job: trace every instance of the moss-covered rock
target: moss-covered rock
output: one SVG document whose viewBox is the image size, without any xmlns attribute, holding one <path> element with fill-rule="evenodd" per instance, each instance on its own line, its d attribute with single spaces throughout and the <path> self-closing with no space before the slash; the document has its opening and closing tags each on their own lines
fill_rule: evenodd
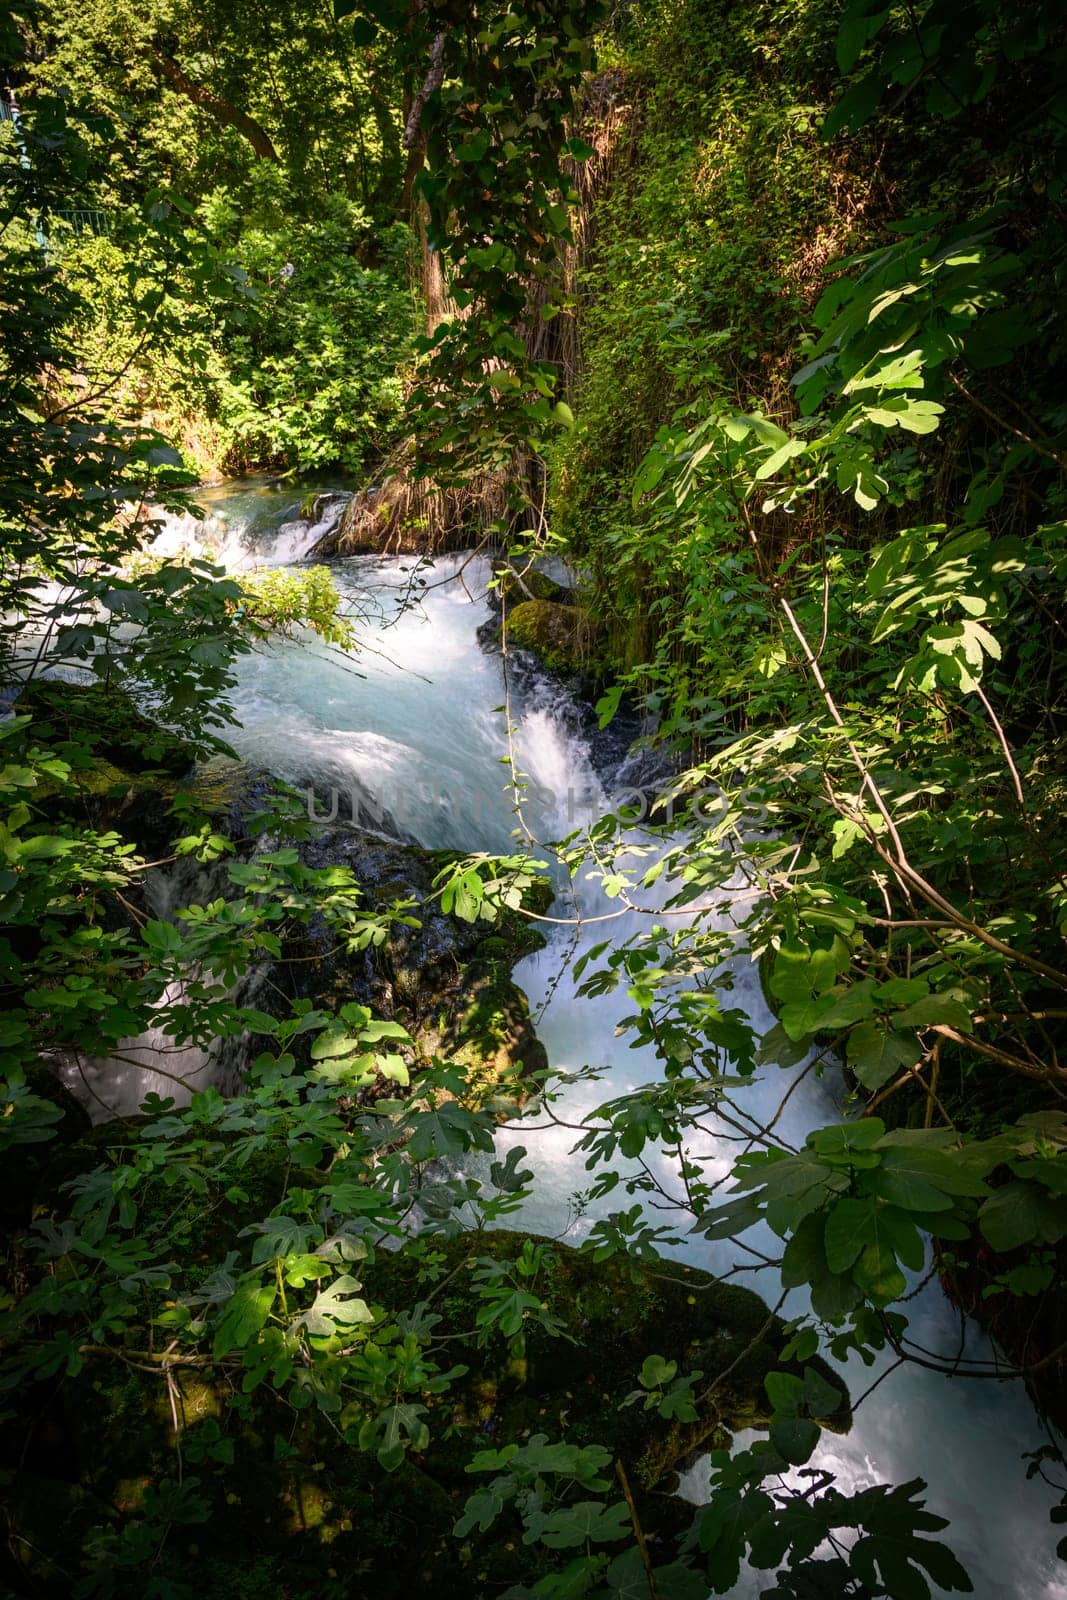
<svg viewBox="0 0 1067 1600">
<path fill-rule="evenodd" d="M 512 981 L 504 964 L 494 960 L 473 962 L 465 971 L 460 991 L 453 1005 L 419 1028 L 415 1042 L 424 1057 L 440 1056 L 466 1067 L 475 1103 L 502 1092 L 512 1099 L 523 1098 L 523 1079 L 548 1070 L 548 1056 L 535 1031 L 525 993 Z"/>
<path fill-rule="evenodd" d="M 207 1513 L 205 1521 L 171 1524 L 167 1545 L 168 1575 L 219 1596 L 373 1594 L 384 1600 L 431 1592 L 443 1600 L 482 1600 L 518 1581 L 533 1582 L 553 1552 L 523 1545 L 518 1517 L 507 1511 L 488 1534 L 457 1540 L 451 1530 L 468 1496 L 483 1482 L 465 1471 L 476 1451 L 544 1435 L 574 1444 L 602 1443 L 626 1469 L 646 1536 L 653 1540 L 686 1524 L 689 1510 L 669 1494 L 675 1469 L 741 1427 L 764 1424 L 770 1412 L 762 1381 L 781 1361 L 786 1329 L 755 1294 L 678 1264 L 608 1259 L 543 1240 L 532 1240 L 544 1253 L 533 1285 L 546 1311 L 563 1323 L 561 1337 L 531 1323 L 521 1354 L 497 1336 L 478 1346 L 472 1339 L 479 1262 L 515 1263 L 530 1236 L 501 1232 L 427 1241 L 422 1258 L 384 1254 L 362 1274 L 370 1303 L 399 1308 L 432 1296 L 442 1348 L 470 1369 L 441 1394 L 423 1393 L 431 1443 L 391 1475 L 355 1446 L 360 1407 L 331 1420 L 313 1410 L 291 1413 L 266 1386 L 234 1404 L 231 1383 L 211 1367 L 173 1367 L 169 1381 L 111 1357 L 91 1356 L 78 1376 L 65 1378 L 42 1408 L 11 1498 L 12 1548 L 45 1597 L 68 1593 L 63 1577 L 81 1569 L 91 1528 L 114 1537 L 141 1517 L 164 1479 L 177 1480 L 180 1461 Z M 649 1353 L 677 1362 L 681 1374 L 699 1369 L 697 1422 L 664 1421 L 654 1409 L 623 1405 Z M 842 1400 L 827 1426 L 848 1427 L 847 1399 L 837 1375 L 812 1362 Z M 139 1593 L 133 1572 L 117 1594 Z"/>
<path fill-rule="evenodd" d="M 534 568 L 522 563 L 503 563 L 494 570 L 498 586 L 498 596 L 508 610 L 528 600 L 546 601 L 564 605 L 572 605 L 576 599 L 574 591 Z"/>
<path fill-rule="evenodd" d="M 310 865 L 346 863 L 357 877 L 369 908 L 381 911 L 399 902 L 414 902 L 408 910 L 419 926 L 394 925 L 384 945 L 354 954 L 336 949 L 334 939 L 319 938 L 314 927 L 285 954 L 298 956 L 290 969 L 294 991 L 329 1009 L 353 1000 L 370 1006 L 376 1015 L 400 1022 L 415 1041 L 408 1062 L 417 1071 L 436 1055 L 457 1060 L 470 1069 L 474 1098 L 481 1103 L 497 1094 L 521 1100 L 523 1079 L 547 1066 L 547 1059 L 533 1028 L 527 998 L 510 976 L 518 960 L 545 943 L 539 928 L 524 912 L 543 914 L 554 898 L 549 880 L 538 878 L 523 893 L 523 910 L 507 910 L 494 922 L 467 923 L 442 911 L 434 889 L 434 878 L 460 854 L 452 851 L 430 851 L 355 828 L 327 830 L 304 850 Z"/>
<path fill-rule="evenodd" d="M 597 643 L 596 629 L 588 613 L 581 605 L 564 605 L 548 599 L 530 599 L 514 606 L 507 619 L 507 635 L 509 646 L 529 650 L 550 670 L 565 675 L 589 672 Z"/>
<path fill-rule="evenodd" d="M 164 853 L 178 830 L 171 809 L 177 788 L 195 784 L 196 746 L 184 737 L 161 727 L 140 713 L 122 689 L 98 683 L 83 684 L 37 678 L 22 688 L 14 711 L 31 715 L 30 737 L 45 739 L 53 753 L 70 764 L 71 786 L 46 777 L 34 790 L 34 801 L 47 815 L 119 830 L 138 850 L 152 857 Z"/>
</svg>

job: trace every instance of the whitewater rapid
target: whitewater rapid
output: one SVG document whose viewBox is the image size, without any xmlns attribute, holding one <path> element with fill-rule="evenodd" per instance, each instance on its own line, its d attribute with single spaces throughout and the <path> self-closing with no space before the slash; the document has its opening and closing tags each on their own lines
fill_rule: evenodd
<svg viewBox="0 0 1067 1600">
<path fill-rule="evenodd" d="M 485 619 L 486 561 L 452 556 L 433 563 L 356 557 L 332 565 L 345 604 L 358 619 L 363 647 L 353 656 L 325 649 L 315 640 L 283 642 L 240 660 L 234 701 L 240 725 L 229 737 L 242 759 L 306 788 L 309 806 L 321 813 L 331 794 L 369 793 L 399 826 L 426 846 L 511 852 L 519 825 L 508 757 L 529 783 L 520 825 L 548 841 L 590 821 L 608 802 L 566 699 L 547 692 L 509 704 L 513 738 L 507 738 L 501 660 L 479 649 L 475 630 Z M 1020 1381 L 954 1380 L 909 1364 L 890 1374 L 860 1407 L 848 1436 L 826 1435 L 812 1464 L 834 1471 L 842 1489 L 923 1477 L 929 1482 L 928 1507 L 949 1519 L 948 1538 L 971 1574 L 979 1600 L 1067 1600 L 1067 1570 L 1056 1560 L 1048 1510 L 1056 1497 L 1040 1481 L 1026 1483 L 1023 1456 L 1047 1437 Z M 598 1105 L 659 1076 L 654 1058 L 615 1034 L 628 1003 L 624 992 L 588 999 L 576 995 L 572 958 L 603 938 L 625 939 L 637 923 L 631 912 L 613 922 L 555 929 L 546 948 L 516 969 L 553 1067 L 570 1072 L 593 1065 L 603 1077 L 568 1085 L 555 1109 L 566 1122 L 578 1123 Z M 525 1145 L 536 1180 L 531 1198 L 510 1223 L 577 1242 L 600 1214 L 633 1203 L 619 1192 L 584 1210 L 573 1199 L 590 1181 L 571 1130 L 547 1127 L 519 1124 L 500 1130 L 499 1146 Z M 212 502 L 212 554 L 233 566 L 299 560 L 313 547 L 337 501 L 309 519 L 274 489 L 251 489 Z M 933 1283 L 911 1301 L 909 1334 L 922 1345 L 954 1357 L 960 1341 L 959 1316 Z M 834 1080 L 808 1074 L 792 1096 L 779 1130 L 791 1142 L 839 1115 Z M 720 1274 L 750 1260 L 732 1241 L 710 1242 L 684 1236 L 667 1254 Z M 730 1004 L 741 1004 L 760 1031 L 771 1025 L 754 966 L 741 956 Z M 765 1068 L 743 1097 L 754 1115 L 770 1115 L 790 1081 L 780 1069 Z M 716 1177 L 728 1170 L 738 1146 L 712 1138 L 698 1151 Z M 618 909 L 593 882 L 579 881 L 577 889 L 585 916 Z M 852 1359 L 844 1369 L 855 1397 L 883 1370 Z M 164 528 L 163 547 L 186 548 L 206 531 L 175 524 Z M 773 1270 L 739 1278 L 774 1304 L 779 1290 Z M 752 1596 L 773 1583 L 773 1573 L 745 1575 L 733 1594 Z M 964 1334 L 968 1354 L 989 1358 L 992 1347 L 971 1325 Z M 673 1157 L 661 1155 L 657 1169 L 668 1186 L 676 1177 Z M 150 1063 L 152 1040 L 141 1039 L 126 1052 Z M 800 1315 L 806 1300 L 795 1291 L 783 1314 Z M 196 1083 L 204 1080 L 204 1058 L 187 1062 Z M 556 915 L 569 917 L 573 899 L 562 893 Z M 691 1473 L 686 1491 L 700 1499 L 700 1485 Z M 649 1210 L 656 1225 L 671 1217 Z"/>
</svg>

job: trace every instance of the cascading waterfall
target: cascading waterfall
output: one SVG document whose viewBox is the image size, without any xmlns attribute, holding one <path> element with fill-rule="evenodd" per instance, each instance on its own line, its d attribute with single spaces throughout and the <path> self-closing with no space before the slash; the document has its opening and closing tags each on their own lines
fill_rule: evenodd
<svg viewBox="0 0 1067 1600">
<path fill-rule="evenodd" d="M 153 1093 L 186 1105 L 195 1091 L 213 1085 L 228 1095 L 238 1091 L 245 1052 L 242 1038 L 219 1039 L 208 1045 L 180 1043 L 165 1030 L 164 1019 L 169 1008 L 182 1002 L 185 979 L 175 979 L 168 983 L 154 1006 L 162 1020 L 136 1037 L 121 1041 L 107 1057 L 66 1056 L 58 1063 L 61 1080 L 83 1103 L 93 1123 L 136 1113 L 146 1096 Z M 169 867 L 151 869 L 144 880 L 147 912 L 156 920 L 175 921 L 180 908 L 221 898 L 228 886 L 223 865 L 205 867 L 188 857 Z M 254 970 L 241 983 L 235 997 L 241 1004 L 253 1004 L 262 976 Z"/>
<path fill-rule="evenodd" d="M 352 495 L 349 490 L 325 488 L 317 492 L 294 494 L 293 488 L 267 480 L 250 483 L 226 484 L 197 490 L 195 500 L 205 513 L 202 520 L 189 513 L 162 512 L 152 519 L 159 525 L 149 545 L 154 554 L 171 557 L 186 555 L 215 561 L 233 573 L 256 567 L 287 564 L 306 558 L 323 538 L 336 528 Z"/>
<path fill-rule="evenodd" d="M 428 846 L 510 851 L 517 819 L 501 759 L 507 756 L 500 660 L 482 653 L 475 640 L 489 567 L 482 561 L 450 556 L 422 568 L 416 561 L 352 558 L 333 565 L 344 599 L 378 621 L 361 629 L 363 649 L 347 662 L 303 642 L 282 642 L 241 660 L 235 702 L 241 724 L 230 740 L 246 760 L 309 787 L 309 805 L 322 806 L 324 793 L 355 784 L 375 797 L 396 826 Z M 949 1537 L 969 1570 L 980 1600 L 1067 1600 L 1047 1513 L 1054 1496 L 1039 1481 L 1026 1484 L 1021 1454 L 1040 1446 L 1045 1433 L 1020 1381 L 955 1380 L 908 1363 L 889 1374 L 860 1406 L 850 1435 L 826 1437 L 813 1463 L 836 1472 L 842 1489 L 925 1477 L 930 1508 L 950 1519 Z M 579 998 L 565 955 L 574 953 L 575 929 L 561 925 L 546 948 L 518 968 L 552 1064 L 561 1069 L 599 1068 L 602 1081 L 571 1083 L 555 1108 L 560 1118 L 576 1124 L 599 1103 L 658 1076 L 653 1056 L 615 1037 L 626 997 Z M 518 693 L 511 707 L 516 765 L 530 782 L 522 818 L 536 838 L 552 839 L 586 822 L 605 800 L 574 710 L 542 683 L 534 696 Z M 575 1133 L 563 1128 L 535 1131 L 520 1124 L 500 1130 L 500 1147 L 523 1143 L 538 1181 L 518 1223 L 545 1234 L 580 1238 L 595 1218 L 620 1204 L 615 1196 L 577 1215 L 571 1197 L 589 1181 L 581 1158 L 570 1155 Z M 218 502 L 219 550 L 263 563 L 311 546 L 287 546 L 285 507 L 263 504 L 275 491 L 247 491 Z M 960 1317 L 932 1283 L 910 1303 L 910 1335 L 921 1345 L 955 1358 L 961 1342 Z M 809 1073 L 793 1094 L 779 1128 L 793 1142 L 837 1114 L 834 1084 Z M 714 1243 L 686 1238 L 668 1253 L 720 1274 L 747 1262 L 730 1240 Z M 732 1003 L 742 1005 L 759 1029 L 771 1024 L 753 964 L 739 955 Z M 770 1115 L 783 1093 L 784 1079 L 766 1068 L 746 1092 L 749 1111 Z M 609 922 L 582 925 L 576 949 L 633 931 L 633 912 Z M 854 1397 L 868 1388 L 883 1371 L 852 1358 L 845 1369 Z M 716 1175 L 728 1171 L 735 1145 L 722 1137 L 700 1152 Z M 584 918 L 619 909 L 587 882 L 579 886 Z M 962 1330 L 965 1354 L 989 1357 L 992 1347 L 973 1325 Z M 158 1086 L 151 1078 L 152 1039 L 146 1035 L 123 1054 L 145 1053 L 141 1090 Z M 766 1268 L 742 1279 L 774 1302 L 779 1285 Z M 734 1594 L 755 1595 L 770 1578 L 744 1578 Z M 657 1169 L 668 1188 L 675 1176 L 674 1162 L 664 1154 Z M 786 1316 L 803 1312 L 805 1297 L 796 1290 L 785 1305 Z M 567 918 L 574 908 L 564 895 L 557 914 Z M 217 1081 L 218 1065 L 193 1067 Z"/>
</svg>

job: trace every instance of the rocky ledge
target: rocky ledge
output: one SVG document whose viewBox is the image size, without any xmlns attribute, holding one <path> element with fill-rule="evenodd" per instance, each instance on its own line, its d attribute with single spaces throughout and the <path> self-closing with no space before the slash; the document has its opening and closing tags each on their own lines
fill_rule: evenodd
<svg viewBox="0 0 1067 1600">
<path fill-rule="evenodd" d="M 538 877 L 524 893 L 522 910 L 507 911 L 496 922 L 466 922 L 441 910 L 433 879 L 457 858 L 457 852 L 428 851 L 357 827 L 326 828 L 301 852 L 310 866 L 348 865 L 359 883 L 368 909 L 378 912 L 410 901 L 408 915 L 416 925 L 395 924 L 384 945 L 353 954 L 335 949 L 335 943 L 314 927 L 285 953 L 293 962 L 286 971 L 294 998 L 311 998 L 326 1010 L 352 1000 L 368 1005 L 376 1016 L 399 1022 L 413 1038 L 408 1062 L 415 1072 L 438 1056 L 468 1068 L 472 1099 L 480 1104 L 499 1095 L 512 1102 L 523 1099 L 523 1080 L 548 1068 L 547 1056 L 535 1032 L 526 995 L 513 980 L 512 970 L 520 959 L 545 944 L 536 922 L 523 913 L 545 914 L 554 896 L 549 880 Z"/>
</svg>

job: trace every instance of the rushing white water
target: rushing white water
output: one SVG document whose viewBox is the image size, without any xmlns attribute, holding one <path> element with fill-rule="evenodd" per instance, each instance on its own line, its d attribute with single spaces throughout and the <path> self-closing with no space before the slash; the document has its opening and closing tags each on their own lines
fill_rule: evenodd
<svg viewBox="0 0 1067 1600">
<path fill-rule="evenodd" d="M 331 488 L 301 492 L 283 483 L 265 479 L 239 485 L 227 484 L 199 489 L 194 498 L 205 514 L 201 521 L 188 514 L 161 513 L 155 520 L 160 524 L 151 541 L 151 549 L 157 555 L 200 557 L 217 562 L 233 573 L 255 567 L 287 564 L 305 558 L 323 536 L 335 528 L 351 495 L 347 490 Z"/>
<path fill-rule="evenodd" d="M 170 981 L 154 1006 L 160 1021 L 140 1035 L 120 1042 L 109 1057 L 88 1057 L 70 1052 L 56 1062 L 60 1078 L 82 1102 L 94 1123 L 136 1113 L 149 1093 L 186 1105 L 194 1091 L 214 1085 L 231 1094 L 239 1086 L 243 1040 L 216 1041 L 210 1046 L 178 1041 L 164 1027 L 168 1010 L 183 1005 L 185 978 Z M 203 867 L 190 857 L 167 869 L 153 869 L 146 874 L 145 894 L 148 910 L 155 919 L 174 921 L 181 907 L 209 902 L 224 892 L 225 876 L 223 867 Z M 240 985 L 237 997 L 241 1003 L 253 1004 L 260 976 L 254 972 Z"/>
<path fill-rule="evenodd" d="M 363 618 L 364 647 L 356 659 L 324 650 L 313 641 L 284 643 L 242 661 L 235 701 L 241 725 L 231 739 L 243 758 L 315 787 L 319 812 L 339 790 L 338 815 L 347 816 L 349 790 L 373 797 L 397 825 L 427 845 L 500 851 L 510 848 L 516 821 L 508 777 L 501 663 L 478 648 L 474 632 L 484 617 L 485 564 L 451 557 L 419 570 L 417 562 L 356 559 L 334 564 L 338 585 Z M 1040 1482 L 1026 1484 L 1021 1454 L 1042 1444 L 1043 1430 L 1020 1381 L 956 1380 L 909 1364 L 889 1375 L 860 1407 L 849 1436 L 826 1435 L 814 1463 L 835 1471 L 842 1489 L 922 1477 L 930 1483 L 928 1504 L 952 1522 L 947 1535 L 968 1568 L 979 1600 L 1067 1600 L 1067 1570 L 1057 1562 L 1047 1512 L 1053 1496 Z M 573 930 L 561 927 L 545 950 L 525 961 L 515 975 L 528 992 L 552 1065 L 567 1071 L 594 1065 L 604 1078 L 571 1085 L 557 1106 L 558 1115 L 577 1123 L 600 1102 L 657 1077 L 655 1060 L 615 1036 L 618 1019 L 629 1007 L 624 995 L 578 998 L 569 968 L 559 973 Z M 541 838 L 556 837 L 589 819 L 600 793 L 587 748 L 544 698 L 511 706 L 516 763 L 531 783 L 524 821 Z M 590 1180 L 568 1130 L 535 1131 L 520 1124 L 500 1132 L 500 1145 L 525 1144 L 538 1182 L 519 1222 L 542 1233 L 579 1239 L 599 1214 L 629 1203 L 616 1194 L 578 1216 L 571 1197 Z M 286 508 L 253 497 L 221 505 L 218 548 L 240 559 L 284 559 Z M 933 1351 L 956 1355 L 960 1319 L 933 1284 L 909 1304 L 911 1337 Z M 794 1093 L 779 1128 L 793 1142 L 837 1114 L 832 1083 L 809 1074 Z M 733 1243 L 685 1239 L 670 1252 L 691 1264 L 722 1273 L 747 1259 Z M 741 958 L 731 1003 L 742 1004 L 760 1028 L 771 1025 L 752 965 Z M 790 1080 L 768 1068 L 746 1093 L 748 1110 L 769 1115 Z M 577 948 L 631 932 L 630 915 L 615 922 L 584 927 Z M 723 1138 L 702 1151 L 716 1173 L 727 1171 L 737 1146 Z M 855 1396 L 883 1370 L 852 1361 L 846 1371 Z M 586 915 L 616 907 L 587 883 L 580 888 Z M 740 1280 L 776 1300 L 774 1274 L 747 1273 Z M 752 1574 L 737 1587 L 737 1596 L 757 1595 L 774 1577 Z M 973 1326 L 966 1331 L 969 1354 L 989 1357 L 990 1345 Z M 658 1166 L 666 1185 L 673 1183 L 673 1162 L 664 1156 Z M 418 605 L 402 605 L 419 579 L 425 583 Z M 803 1311 L 804 1296 L 794 1293 L 785 1314 Z"/>
</svg>

